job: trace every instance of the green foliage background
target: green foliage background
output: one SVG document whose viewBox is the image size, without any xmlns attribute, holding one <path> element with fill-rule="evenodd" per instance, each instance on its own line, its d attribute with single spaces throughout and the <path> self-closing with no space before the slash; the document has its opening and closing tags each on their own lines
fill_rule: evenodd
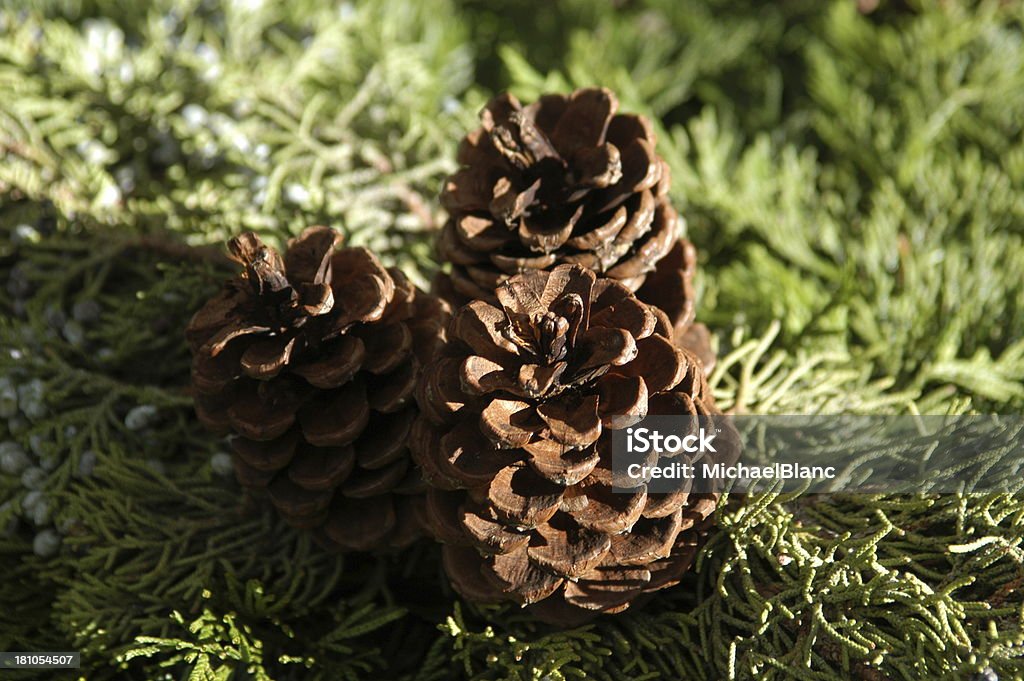
<svg viewBox="0 0 1024 681">
<path fill-rule="evenodd" d="M 701 254 L 701 317 L 716 333 L 721 359 L 711 381 L 724 408 L 765 413 L 1020 413 L 1024 392 L 1024 4 L 1012 2 L 885 1 L 865 16 L 852 0 L 624 0 L 380 0 L 349 3 L 255 0 L 39 0 L 0 8 L 0 512 L 0 650 L 82 650 L 84 667 L 65 678 L 240 680 L 251 679 L 894 679 L 969 678 L 987 669 L 1001 678 L 1024 678 L 1024 499 L 1006 495 L 806 496 L 768 492 L 720 508 L 718 531 L 691 576 L 642 610 L 566 632 L 543 627 L 515 609 L 462 605 L 444 584 L 435 547 L 384 558 L 326 556 L 263 509 L 246 505 L 225 467 L 224 443 L 206 436 L 191 417 L 182 327 L 227 273 L 218 244 L 247 228 L 279 241 L 313 223 L 333 224 L 425 283 L 434 269 L 429 234 L 441 218 L 435 198 L 458 141 L 489 94 L 508 88 L 523 96 L 597 83 L 617 90 L 625 108 L 651 114 L 661 125 L 659 149 L 673 167 L 674 199 Z"/>
</svg>

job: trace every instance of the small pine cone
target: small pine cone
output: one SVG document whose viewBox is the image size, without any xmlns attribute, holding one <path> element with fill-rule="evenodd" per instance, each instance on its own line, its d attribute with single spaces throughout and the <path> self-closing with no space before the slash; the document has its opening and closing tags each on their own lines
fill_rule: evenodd
<svg viewBox="0 0 1024 681">
<path fill-rule="evenodd" d="M 448 329 L 448 341 L 435 362 L 424 369 L 415 394 L 423 412 L 413 428 L 411 449 L 431 488 L 427 498 L 427 520 L 434 535 L 444 543 L 445 568 L 456 590 L 470 600 L 486 602 L 509 600 L 533 606 L 539 618 L 562 623 L 578 622 L 597 614 L 621 612 L 644 595 L 678 582 L 703 544 L 718 497 L 713 493 L 649 493 L 643 484 L 630 493 L 612 492 L 611 429 L 632 425 L 648 414 L 707 416 L 718 413 L 698 360 L 673 343 L 673 327 L 664 311 L 639 301 L 624 285 L 578 266 L 565 265 L 511 277 L 494 292 L 499 306 L 476 300 L 457 311 Z"/>
<path fill-rule="evenodd" d="M 619 113 L 616 96 L 607 89 L 581 89 L 568 96 L 550 94 L 525 107 L 508 93 L 491 100 L 481 114 L 482 127 L 468 134 L 457 151 L 461 169 L 446 180 L 441 199 L 450 216 L 438 240 L 439 258 L 452 264 L 451 274 L 442 276 L 436 291 L 457 306 L 476 299 L 494 302 L 493 290 L 510 276 L 535 269 L 548 270 L 560 264 L 579 264 L 620 282 L 644 301 L 663 307 L 680 335 L 693 321 L 695 296 L 692 281 L 696 268 L 696 254 L 691 243 L 679 238 L 681 221 L 668 199 L 670 176 L 668 164 L 655 153 L 656 136 L 651 123 L 643 116 Z"/>
<path fill-rule="evenodd" d="M 202 423 L 216 433 L 233 433 L 234 464 L 239 483 L 261 496 L 265 494 L 290 525 L 312 529 L 319 542 L 333 549 L 360 550 L 407 544 L 421 534 L 423 483 L 408 454 L 407 438 L 417 413 L 412 396 L 420 365 L 439 349 L 449 314 L 448 304 L 417 290 L 396 268 L 386 268 L 366 248 L 338 248 L 340 235 L 328 227 L 311 227 L 290 242 L 284 256 L 263 244 L 255 234 L 247 233 L 230 241 L 230 254 L 245 270 L 193 316 L 186 334 L 193 355 L 192 378 L 196 412 Z"/>
</svg>

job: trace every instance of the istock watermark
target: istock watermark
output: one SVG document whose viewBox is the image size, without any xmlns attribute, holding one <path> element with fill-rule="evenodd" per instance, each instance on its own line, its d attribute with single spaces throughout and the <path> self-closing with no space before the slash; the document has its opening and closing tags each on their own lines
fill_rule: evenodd
<svg viewBox="0 0 1024 681">
<path fill-rule="evenodd" d="M 685 451 L 690 453 L 699 452 L 716 452 L 711 443 L 717 437 L 717 433 L 709 436 L 704 427 L 699 427 L 699 434 L 691 434 L 682 436 L 672 433 L 664 435 L 657 431 L 646 428 L 627 428 L 627 446 L 630 451 L 641 453 L 653 450 L 674 453 Z"/>
<path fill-rule="evenodd" d="M 617 491 L 633 493 L 643 484 L 650 493 L 743 491 L 770 486 L 819 493 L 879 492 L 898 493 L 1016 492 L 1024 488 L 1024 416 L 860 416 L 838 415 L 794 416 L 688 416 L 654 415 L 637 422 L 611 423 L 613 484 Z"/>
</svg>

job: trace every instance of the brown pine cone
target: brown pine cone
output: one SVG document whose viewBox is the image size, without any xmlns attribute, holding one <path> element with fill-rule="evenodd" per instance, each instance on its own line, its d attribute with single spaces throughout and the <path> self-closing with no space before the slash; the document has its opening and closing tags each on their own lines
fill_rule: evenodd
<svg viewBox="0 0 1024 681">
<path fill-rule="evenodd" d="M 534 605 L 538 617 L 564 623 L 579 622 L 595 614 L 621 612 L 641 596 L 678 582 L 704 541 L 718 495 L 691 493 L 682 488 L 672 493 L 649 493 L 643 484 L 630 493 L 612 492 L 611 429 L 632 425 L 648 414 L 705 416 L 718 413 L 698 360 L 673 343 L 673 328 L 664 312 L 640 301 L 623 285 L 578 266 L 562 265 L 549 272 L 535 271 L 512 277 L 494 291 L 499 307 L 477 300 L 458 310 L 449 326 L 447 342 L 436 361 L 424 369 L 415 394 L 423 412 L 413 428 L 411 448 L 430 486 L 426 514 L 433 534 L 444 543 L 444 564 L 455 589 L 470 600 L 488 602 L 507 600 Z"/>
<path fill-rule="evenodd" d="M 341 235 L 327 227 L 311 227 L 291 241 L 283 258 L 251 232 L 230 241 L 230 254 L 245 270 L 193 316 L 186 335 L 193 354 L 192 382 L 198 419 L 216 433 L 232 433 L 236 475 L 243 486 L 267 497 L 290 525 L 313 529 L 316 538 L 332 549 L 366 550 L 383 545 L 401 546 L 419 536 L 422 523 L 422 480 L 410 459 L 406 441 L 417 412 L 412 396 L 420 365 L 439 349 L 449 314 L 447 303 L 418 291 L 397 269 L 386 268 L 365 248 L 337 248 Z"/>
<path fill-rule="evenodd" d="M 511 275 L 536 269 L 549 269 L 560 264 L 578 264 L 617 280 L 647 302 L 663 307 L 680 334 L 693 322 L 696 254 L 691 243 L 679 238 L 681 220 L 669 202 L 669 165 L 655 153 L 656 135 L 650 122 L 643 116 L 617 113 L 618 101 L 608 89 L 582 89 L 568 96 L 551 94 L 524 108 L 515 97 L 505 93 L 490 101 L 481 114 L 482 127 L 468 134 L 460 146 L 457 158 L 462 167 L 446 180 L 441 199 L 450 216 L 438 240 L 439 257 L 452 265 L 451 274 L 440 277 L 436 291 L 457 306 L 478 299 L 494 302 L 493 289 Z"/>
</svg>

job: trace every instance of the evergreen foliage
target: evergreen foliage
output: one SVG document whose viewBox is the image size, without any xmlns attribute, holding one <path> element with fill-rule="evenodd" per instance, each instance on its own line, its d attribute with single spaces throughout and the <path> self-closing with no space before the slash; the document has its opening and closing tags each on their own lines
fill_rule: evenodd
<svg viewBox="0 0 1024 681">
<path fill-rule="evenodd" d="M 244 503 L 223 449 L 195 423 L 187 393 L 188 357 L 181 334 L 188 317 L 230 272 L 219 253 L 224 238 L 250 228 L 277 243 L 311 224 L 330 223 L 425 283 L 435 269 L 428 243 L 439 216 L 435 198 L 456 146 L 486 96 L 505 87 L 528 98 L 546 90 L 601 83 L 617 90 L 625 107 L 657 117 L 662 155 L 672 164 L 675 201 L 700 252 L 701 317 L 716 333 L 721 357 L 711 380 L 722 408 L 761 413 L 1019 413 L 1024 404 L 1024 14 L 1021 3 L 888 2 L 864 16 L 852 0 L 771 3 L 682 0 L 507 2 L 468 0 L 365 0 L 356 3 L 180 0 L 36 0 L 0 10 L 0 567 L 0 650 L 82 650 L 83 668 L 60 679 L 449 679 L 968 678 L 989 668 L 1004 679 L 1024 677 L 1024 500 L 1012 495 L 816 496 L 765 490 L 719 508 L 719 530 L 686 580 L 640 610 L 568 631 L 541 626 L 516 609 L 464 605 L 445 587 L 434 546 L 383 558 L 328 556 L 261 507 Z"/>
</svg>

